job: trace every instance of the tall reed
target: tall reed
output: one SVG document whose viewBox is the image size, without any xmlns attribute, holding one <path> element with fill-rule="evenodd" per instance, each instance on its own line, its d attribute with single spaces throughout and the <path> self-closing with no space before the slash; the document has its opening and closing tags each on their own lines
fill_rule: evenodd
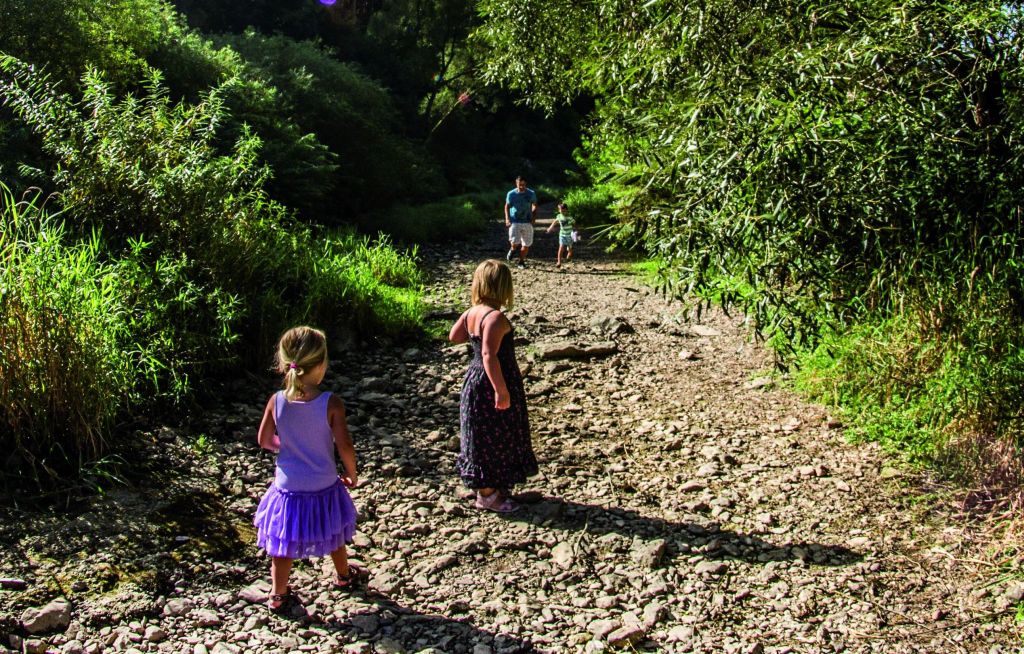
<svg viewBox="0 0 1024 654">
<path fill-rule="evenodd" d="M 109 428 L 118 411 L 130 401 L 134 388 L 132 359 L 121 346 L 125 334 L 124 315 L 115 269 L 100 261 L 98 236 L 72 245 L 66 243 L 63 225 L 39 206 L 39 196 L 18 203 L 7 188 L 0 185 L 0 447 L 14 468 L 37 477 L 54 477 L 99 456 L 105 448 Z"/>
</svg>

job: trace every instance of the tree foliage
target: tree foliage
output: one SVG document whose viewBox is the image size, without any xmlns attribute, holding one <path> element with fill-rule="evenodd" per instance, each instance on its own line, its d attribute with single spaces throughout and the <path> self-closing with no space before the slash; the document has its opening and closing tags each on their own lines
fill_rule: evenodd
<svg viewBox="0 0 1024 654">
<path fill-rule="evenodd" d="M 386 90 L 354 65 L 337 60 L 316 43 L 295 41 L 281 36 L 268 37 L 250 30 L 241 35 L 216 39 L 240 54 L 244 62 L 245 78 L 252 81 L 225 98 L 232 115 L 248 124 L 266 140 L 265 156 L 276 174 L 268 186 L 272 195 L 321 223 L 354 222 L 355 217 L 386 204 L 426 197 L 442 183 L 438 165 L 422 145 L 407 137 L 396 103 Z M 267 140 L 276 123 L 294 131 L 294 137 Z M 320 148 L 306 156 L 296 156 L 295 147 Z M 262 91 L 264 95 L 258 99 L 253 95 Z"/>
<path fill-rule="evenodd" d="M 985 278 L 1002 296 L 1007 312 L 1024 308 L 1019 263 L 1021 236 L 1018 190 L 1022 182 L 1020 39 L 1021 16 L 1016 3 L 865 0 L 854 2 L 707 2 L 599 0 L 582 4 L 560 0 L 482 0 L 486 23 L 477 34 L 491 49 L 487 78 L 521 90 L 523 101 L 546 108 L 579 94 L 592 94 L 599 103 L 587 153 L 592 171 L 621 189 L 621 236 L 636 239 L 668 262 L 677 290 L 741 305 L 763 328 L 797 341 L 816 332 L 822 322 L 865 307 L 891 307 L 924 295 L 923 304 L 946 307 L 942 320 L 952 320 L 949 304 Z M 545 38 L 545 26 L 558 25 L 558 38 Z"/>
</svg>

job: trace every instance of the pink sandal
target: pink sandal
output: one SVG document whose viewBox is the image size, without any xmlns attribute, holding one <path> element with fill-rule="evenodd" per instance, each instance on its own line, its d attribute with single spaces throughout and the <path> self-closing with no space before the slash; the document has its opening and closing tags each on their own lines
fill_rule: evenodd
<svg viewBox="0 0 1024 654">
<path fill-rule="evenodd" d="M 514 512 L 520 508 L 518 504 L 503 495 L 505 494 L 497 490 L 487 496 L 482 496 L 478 491 L 474 504 L 475 508 L 494 512 L 502 514 L 506 514 Z"/>
</svg>

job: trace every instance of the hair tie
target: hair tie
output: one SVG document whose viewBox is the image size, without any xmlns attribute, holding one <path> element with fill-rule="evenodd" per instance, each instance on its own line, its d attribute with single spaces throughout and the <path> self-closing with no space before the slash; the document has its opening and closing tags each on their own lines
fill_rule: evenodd
<svg viewBox="0 0 1024 654">
<path fill-rule="evenodd" d="M 293 370 L 298 368 L 296 367 L 298 367 L 296 363 L 294 362 L 289 362 L 288 367 Z"/>
</svg>

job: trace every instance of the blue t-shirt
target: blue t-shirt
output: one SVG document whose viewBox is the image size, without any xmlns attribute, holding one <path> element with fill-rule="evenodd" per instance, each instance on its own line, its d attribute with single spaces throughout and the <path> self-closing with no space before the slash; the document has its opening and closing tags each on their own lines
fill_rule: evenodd
<svg viewBox="0 0 1024 654">
<path fill-rule="evenodd" d="M 524 192 L 519 192 L 516 188 L 509 191 L 506 197 L 506 203 L 509 207 L 509 212 L 510 222 L 515 223 L 527 223 L 531 221 L 532 211 L 532 205 L 537 204 L 537 197 L 535 193 L 532 189 L 527 188 Z"/>
</svg>

